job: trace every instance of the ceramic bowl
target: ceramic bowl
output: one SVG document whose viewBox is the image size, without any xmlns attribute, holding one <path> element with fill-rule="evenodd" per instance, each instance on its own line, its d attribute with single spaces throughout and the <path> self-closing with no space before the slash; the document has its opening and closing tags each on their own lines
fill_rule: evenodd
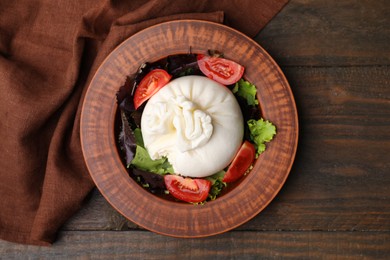
<svg viewBox="0 0 390 260">
<path fill-rule="evenodd" d="M 161 234 L 177 237 L 202 237 L 218 234 L 236 228 L 259 214 L 272 200 L 277 194 L 286 180 L 294 161 L 298 140 L 298 120 L 294 98 L 289 85 L 281 70 L 269 54 L 252 39 L 233 29 L 217 23 L 193 20 L 179 20 L 160 24 L 146 29 L 130 37 L 114 50 L 100 66 L 91 82 L 82 107 L 81 124 L 81 138 L 84 157 L 89 171 L 97 187 L 109 203 L 126 218 L 144 228 Z M 262 116 L 276 124 L 277 134 L 272 142 L 267 145 L 267 150 L 259 156 L 251 172 L 224 195 L 203 205 L 195 205 L 167 200 L 152 194 L 136 183 L 128 174 L 119 154 L 116 142 L 115 125 L 117 113 L 116 93 L 128 75 L 135 73 L 141 63 L 157 61 L 169 55 L 188 53 L 190 49 L 194 53 L 205 53 L 210 49 L 222 51 L 226 58 L 234 60 L 245 67 L 245 78 L 256 85 Z"/>
</svg>

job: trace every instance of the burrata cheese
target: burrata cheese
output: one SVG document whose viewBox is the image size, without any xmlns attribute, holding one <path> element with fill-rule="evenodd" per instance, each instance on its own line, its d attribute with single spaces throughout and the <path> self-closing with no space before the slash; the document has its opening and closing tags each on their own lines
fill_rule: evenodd
<svg viewBox="0 0 390 260">
<path fill-rule="evenodd" d="M 244 130 L 242 113 L 236 99 L 230 90 L 224 86 L 206 77 L 200 76 L 185 76 L 171 81 L 152 97 L 147 103 L 144 109 L 141 120 L 141 126 L 144 144 L 152 159 L 159 159 L 163 157 L 167 157 L 176 174 L 193 178 L 209 176 L 225 168 L 231 162 L 242 143 Z"/>
</svg>

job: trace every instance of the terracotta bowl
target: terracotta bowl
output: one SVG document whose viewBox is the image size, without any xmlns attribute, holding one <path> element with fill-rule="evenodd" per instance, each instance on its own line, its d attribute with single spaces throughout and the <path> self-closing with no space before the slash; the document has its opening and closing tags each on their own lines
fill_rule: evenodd
<svg viewBox="0 0 390 260">
<path fill-rule="evenodd" d="M 178 237 L 202 237 L 218 234 L 232 229 L 248 221 L 262 211 L 279 192 L 289 173 L 294 159 L 298 140 L 298 121 L 294 98 L 288 83 L 281 70 L 273 60 L 256 42 L 239 32 L 223 25 L 209 22 L 193 20 L 183 20 L 164 23 L 146 29 L 129 38 L 113 51 L 99 68 L 88 89 L 83 106 L 81 118 L 81 135 L 83 152 L 88 169 L 97 187 L 110 204 L 125 217 L 142 227 L 160 234 Z M 117 111 L 116 93 L 125 80 L 127 75 L 135 73 L 140 64 L 159 60 L 169 55 L 188 53 L 190 47 L 193 53 L 206 53 L 209 48 L 223 52 L 226 58 L 232 59 L 246 67 L 245 78 L 256 85 L 258 89 L 258 98 L 263 117 L 273 122 L 277 127 L 277 135 L 267 146 L 267 150 L 257 160 L 252 171 L 235 187 L 219 198 L 204 205 L 193 205 L 166 200 L 149 193 L 130 178 L 121 160 L 116 143 L 117 137 L 114 131 L 115 120 Z"/>
</svg>

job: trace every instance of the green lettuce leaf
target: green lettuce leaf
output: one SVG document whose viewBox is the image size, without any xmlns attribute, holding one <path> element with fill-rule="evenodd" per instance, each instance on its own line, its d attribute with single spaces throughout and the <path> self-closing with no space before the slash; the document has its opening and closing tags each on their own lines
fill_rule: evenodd
<svg viewBox="0 0 390 260">
<path fill-rule="evenodd" d="M 257 105 L 259 104 L 257 98 L 256 100 L 256 95 L 257 91 L 256 86 L 247 81 L 240 79 L 235 85 L 235 86 L 232 90 L 233 93 L 245 99 L 246 100 L 248 105 Z"/>
<path fill-rule="evenodd" d="M 249 128 L 251 141 L 255 144 L 257 156 L 263 152 L 265 151 L 266 147 L 265 143 L 271 141 L 276 133 L 276 126 L 267 120 L 265 120 L 262 118 L 258 120 L 254 120 L 252 119 L 247 121 L 248 127 Z"/>
<path fill-rule="evenodd" d="M 205 178 L 206 179 L 210 181 L 212 185 L 209 192 L 208 199 L 211 200 L 215 200 L 217 197 L 227 185 L 226 183 L 222 181 L 223 178 L 226 172 L 223 170 L 221 170 L 213 175 Z"/>
<path fill-rule="evenodd" d="M 148 171 L 154 173 L 163 175 L 169 173 L 173 173 L 173 167 L 165 157 L 157 160 L 152 160 L 149 154 L 145 148 L 139 145 L 137 145 L 135 155 L 130 165 L 132 165 L 141 170 Z"/>
<path fill-rule="evenodd" d="M 144 144 L 141 130 L 140 128 L 136 128 L 133 132 L 134 132 L 134 135 L 136 144 L 142 147 L 144 147 Z"/>
</svg>

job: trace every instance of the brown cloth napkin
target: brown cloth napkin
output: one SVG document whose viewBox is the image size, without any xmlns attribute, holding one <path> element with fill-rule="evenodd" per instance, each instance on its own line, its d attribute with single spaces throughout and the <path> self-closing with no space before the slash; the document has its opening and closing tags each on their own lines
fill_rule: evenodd
<svg viewBox="0 0 390 260">
<path fill-rule="evenodd" d="M 224 23 L 241 31 L 252 37 L 286 4 L 288 0 L 155 0 L 118 1 L 114 0 L 79 1 L 20 0 L 18 1 L 0 1 L 0 238 L 15 242 L 38 245 L 50 245 L 55 239 L 58 229 L 79 209 L 94 185 L 90 178 L 83 160 L 80 142 L 79 127 L 80 110 L 84 93 L 92 76 L 103 59 L 120 43 L 133 34 L 147 27 L 165 21 L 179 19 L 200 19 Z"/>
</svg>

